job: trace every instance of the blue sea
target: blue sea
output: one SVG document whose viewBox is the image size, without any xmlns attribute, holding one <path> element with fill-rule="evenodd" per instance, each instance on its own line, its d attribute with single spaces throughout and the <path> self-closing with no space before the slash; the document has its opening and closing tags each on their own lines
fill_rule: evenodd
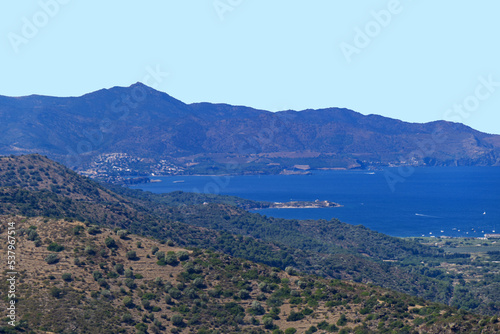
<svg viewBox="0 0 500 334">
<path fill-rule="evenodd" d="M 326 219 L 337 218 L 344 222 L 356 225 L 360 224 L 388 235 L 404 237 L 415 236 L 450 236 L 479 237 L 487 233 L 500 233 L 500 167 L 421 167 L 413 169 L 388 168 L 380 171 L 317 171 L 310 175 L 221 176 L 193 176 L 153 177 L 163 182 L 137 185 L 132 187 L 158 193 L 180 190 L 187 192 L 205 192 L 232 195 L 254 200 L 278 202 L 297 200 L 301 201 L 328 200 L 344 205 L 338 208 L 296 209 L 268 209 L 256 211 L 264 215 L 284 218 L 305 219 Z"/>
</svg>

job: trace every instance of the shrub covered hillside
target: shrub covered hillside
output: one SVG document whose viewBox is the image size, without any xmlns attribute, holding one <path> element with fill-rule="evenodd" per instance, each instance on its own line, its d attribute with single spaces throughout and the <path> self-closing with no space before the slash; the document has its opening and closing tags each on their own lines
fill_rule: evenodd
<svg viewBox="0 0 500 334">
<path fill-rule="evenodd" d="M 14 222 L 17 233 L 16 247 L 18 279 L 16 304 L 19 323 L 14 330 L 4 318 L 0 332 L 109 333 L 369 333 L 494 333 L 500 331 L 500 325 L 495 317 L 482 317 L 374 286 L 298 275 L 292 267 L 284 271 L 211 251 L 178 248 L 170 241 L 162 242 L 134 235 L 120 229 L 111 230 L 93 225 L 38 217 L 0 216 L 1 236 L 6 239 L 8 223 Z M 6 298 L 2 298 L 1 309 L 6 310 Z M 3 279 L 2 294 L 7 290 L 6 283 Z M 6 246 L 1 253 L 6 254 Z"/>
<path fill-rule="evenodd" d="M 362 226 L 349 225 L 334 219 L 330 221 L 314 220 L 303 221 L 272 218 L 249 212 L 243 208 L 255 207 L 258 203 L 228 196 L 202 195 L 177 192 L 159 195 L 99 183 L 79 175 L 59 164 L 39 155 L 0 157 L 0 215 L 19 215 L 29 217 L 43 217 L 81 221 L 110 228 L 125 229 L 135 234 L 153 237 L 160 240 L 171 240 L 181 247 L 197 247 L 214 251 L 283 269 L 292 266 L 303 272 L 329 278 L 349 280 L 361 283 L 369 283 L 417 296 L 436 302 L 440 302 L 485 315 L 500 315 L 500 302 L 491 291 L 498 290 L 498 266 L 493 262 L 481 263 L 454 253 L 420 244 L 414 241 L 387 236 L 370 230 Z M 474 285 L 460 273 L 441 264 L 456 265 L 459 261 L 474 273 Z M 488 275 L 484 275 L 479 267 L 488 264 Z"/>
</svg>

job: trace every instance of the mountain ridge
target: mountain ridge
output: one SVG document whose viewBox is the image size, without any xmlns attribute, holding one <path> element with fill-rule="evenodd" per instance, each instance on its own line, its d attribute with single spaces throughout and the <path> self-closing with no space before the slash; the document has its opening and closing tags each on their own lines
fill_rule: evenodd
<svg viewBox="0 0 500 334">
<path fill-rule="evenodd" d="M 203 102 L 187 104 L 171 96 L 140 83 L 126 87 L 115 87 L 100 90 L 77 97 L 53 97 L 37 95 L 22 97 L 0 97 L 0 130 L 4 134 L 0 141 L 1 155 L 41 153 L 78 171 L 96 175 L 98 170 L 123 175 L 132 175 L 169 174 L 154 166 L 170 164 L 178 174 L 226 173 L 224 165 L 238 163 L 240 172 L 261 173 L 279 173 L 303 164 L 311 169 L 324 168 L 375 168 L 404 165 L 425 166 L 500 165 L 500 136 L 480 132 L 460 123 L 437 121 L 425 123 L 411 123 L 374 114 L 365 115 L 346 108 L 307 109 L 300 111 L 289 110 L 274 112 L 248 107 Z M 118 171 L 100 161 L 114 154 L 126 154 L 125 167 Z M 133 159 L 141 162 L 134 166 Z"/>
</svg>

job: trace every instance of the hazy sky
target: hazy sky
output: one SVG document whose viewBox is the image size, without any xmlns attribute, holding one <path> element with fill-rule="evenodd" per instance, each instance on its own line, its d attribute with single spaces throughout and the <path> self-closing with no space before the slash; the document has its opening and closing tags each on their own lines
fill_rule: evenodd
<svg viewBox="0 0 500 334">
<path fill-rule="evenodd" d="M 103 88 L 126 86 L 142 81 L 185 102 L 222 102 L 270 110 L 345 107 L 367 114 L 378 114 L 414 122 L 423 122 L 441 119 L 459 121 L 485 132 L 500 133 L 500 19 L 500 1 L 403 0 L 399 1 L 270 0 L 168 0 L 128 1 L 24 0 L 2 2 L 0 13 L 0 95 L 17 96 L 36 94 L 60 96 L 76 96 Z"/>
</svg>

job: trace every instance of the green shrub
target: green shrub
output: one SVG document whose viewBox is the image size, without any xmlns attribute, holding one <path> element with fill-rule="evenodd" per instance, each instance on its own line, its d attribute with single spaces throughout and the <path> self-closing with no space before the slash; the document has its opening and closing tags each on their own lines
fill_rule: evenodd
<svg viewBox="0 0 500 334">
<path fill-rule="evenodd" d="M 165 260 L 165 253 L 162 251 L 158 251 L 155 253 L 155 257 L 156 256 L 158 260 L 163 261 L 161 260 Z"/>
<path fill-rule="evenodd" d="M 61 298 L 63 294 L 63 290 L 60 289 L 56 287 L 52 287 L 50 290 L 50 293 L 52 297 L 57 298 Z"/>
<path fill-rule="evenodd" d="M 197 288 L 201 288 L 200 289 L 205 287 L 205 283 L 203 279 L 204 278 L 197 277 L 199 278 L 197 278 L 193 281 L 193 285 Z"/>
<path fill-rule="evenodd" d="M 94 271 L 93 273 L 93 277 L 95 281 L 97 281 L 103 277 L 102 273 L 99 271 Z"/>
<path fill-rule="evenodd" d="M 143 323 L 139 323 L 135 325 L 135 327 L 138 331 L 142 332 L 146 332 L 148 328 L 149 327 L 145 324 Z"/>
<path fill-rule="evenodd" d="M 181 261 L 185 261 L 189 259 L 189 255 L 188 253 L 184 251 L 181 251 L 177 253 L 178 259 Z"/>
<path fill-rule="evenodd" d="M 311 334 L 317 332 L 318 330 L 315 326 L 311 326 L 305 333 L 306 334 Z"/>
<path fill-rule="evenodd" d="M 260 302 L 254 300 L 251 305 L 251 306 L 250 310 L 249 310 L 251 314 L 256 315 L 262 315 L 265 313 L 265 309 L 264 308 L 260 303 Z"/>
<path fill-rule="evenodd" d="M 99 227 L 95 226 L 90 226 L 87 230 L 88 233 L 92 235 L 95 235 L 101 233 L 101 231 Z"/>
<path fill-rule="evenodd" d="M 125 277 L 130 278 L 135 278 L 135 276 L 132 270 L 130 269 L 126 269 L 124 272 Z"/>
<path fill-rule="evenodd" d="M 116 232 L 119 238 L 122 239 L 127 239 L 128 234 L 129 234 L 127 230 L 119 230 Z"/>
<path fill-rule="evenodd" d="M 263 324 L 266 329 L 273 329 L 274 327 L 273 319 L 269 317 L 264 317 L 263 320 Z"/>
<path fill-rule="evenodd" d="M 137 256 L 136 251 L 128 251 L 126 254 L 127 259 L 132 260 L 136 260 L 137 258 Z"/>
<path fill-rule="evenodd" d="M 134 305 L 132 298 L 128 296 L 127 296 L 123 298 L 123 303 L 127 308 L 131 308 L 135 306 Z"/>
<path fill-rule="evenodd" d="M 184 325 L 184 320 L 182 316 L 178 314 L 176 314 L 171 317 L 171 321 L 174 326 L 180 327 Z"/>
<path fill-rule="evenodd" d="M 122 275 L 124 274 L 124 265 L 120 263 L 119 263 L 114 266 L 115 271 L 119 274 Z"/>
<path fill-rule="evenodd" d="M 248 299 L 249 297 L 250 299 L 250 295 L 248 291 L 243 289 L 238 292 L 238 297 L 244 300 Z"/>
<path fill-rule="evenodd" d="M 134 322 L 132 315 L 129 313 L 125 313 L 122 317 L 122 322 L 129 324 Z M 128 298 L 130 298 L 129 296 Z"/>
<path fill-rule="evenodd" d="M 345 326 L 347 323 L 347 319 L 345 315 L 343 314 L 341 314 L 339 320 L 338 318 L 337 325 L 340 326 Z"/>
<path fill-rule="evenodd" d="M 296 321 L 302 320 L 304 318 L 304 314 L 300 313 L 301 312 L 297 313 L 296 312 L 292 310 L 289 316 L 288 316 L 286 320 L 291 322 Z"/>
<path fill-rule="evenodd" d="M 63 273 L 62 275 L 62 279 L 67 282 L 73 281 L 72 280 L 72 275 L 69 273 Z"/>
<path fill-rule="evenodd" d="M 313 310 L 309 308 L 304 308 L 306 309 L 302 310 L 302 313 L 307 316 L 308 315 L 312 314 L 313 312 Z"/>
<path fill-rule="evenodd" d="M 118 245 L 117 245 L 115 240 L 113 238 L 109 237 L 108 236 L 105 240 L 105 244 L 108 248 L 113 249 L 117 249 L 118 247 Z"/>
<path fill-rule="evenodd" d="M 84 229 L 84 227 L 80 225 L 77 226 L 76 226 L 72 229 L 72 233 L 75 235 L 80 235 L 81 233 Z"/>
<path fill-rule="evenodd" d="M 65 248 L 61 245 L 55 242 L 51 242 L 47 248 L 47 250 L 57 252 L 63 251 L 64 249 Z"/>
<path fill-rule="evenodd" d="M 86 246 L 84 252 L 88 255 L 95 255 L 96 253 L 96 252 L 92 245 L 91 247 L 90 245 L 88 246 Z"/>
<path fill-rule="evenodd" d="M 28 234 L 28 240 L 33 241 L 34 241 L 39 238 L 37 231 L 35 230 L 36 228 L 35 226 L 35 229 L 33 229 L 30 227 Z"/>
<path fill-rule="evenodd" d="M 130 289 L 135 289 L 137 285 L 136 284 L 134 280 L 130 278 L 126 278 L 124 282 L 126 286 Z"/>
<path fill-rule="evenodd" d="M 175 299 L 180 299 L 182 295 L 181 291 L 176 288 L 171 288 L 168 292 L 171 297 Z"/>
<path fill-rule="evenodd" d="M 52 253 L 52 254 L 47 255 L 44 260 L 45 260 L 47 264 L 54 264 L 60 261 L 59 260 L 59 259 L 57 255 Z"/>
<path fill-rule="evenodd" d="M 107 282 L 104 278 L 99 278 L 101 279 L 97 279 L 99 280 L 97 281 L 100 286 L 107 289 L 108 287 L 109 289 L 109 284 Z"/>
<path fill-rule="evenodd" d="M 174 252 L 168 252 L 167 257 L 166 255 L 165 261 L 168 265 L 175 266 L 178 264 L 178 260 L 177 257 Z"/>
<path fill-rule="evenodd" d="M 298 331 L 296 329 L 292 327 L 293 328 L 288 328 L 285 330 L 285 334 L 294 334 Z"/>
</svg>

